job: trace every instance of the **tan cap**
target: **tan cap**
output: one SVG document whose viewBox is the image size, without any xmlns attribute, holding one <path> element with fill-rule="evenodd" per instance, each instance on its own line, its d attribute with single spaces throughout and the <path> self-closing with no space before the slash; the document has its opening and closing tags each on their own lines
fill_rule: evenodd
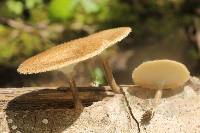
<svg viewBox="0 0 200 133">
<path fill-rule="evenodd" d="M 143 63 L 136 68 L 133 72 L 132 77 L 135 83 L 136 84 L 143 87 L 147 88 L 156 89 L 176 88 L 182 86 L 185 82 L 189 80 L 190 74 L 190 73 L 184 64 L 175 61 L 169 60 L 157 60 L 153 61 L 148 61 Z"/>
<path fill-rule="evenodd" d="M 117 42 L 122 40 L 124 38 L 131 32 L 131 28 L 127 27 L 118 27 L 120 28 L 115 28 L 106 30 L 78 39 L 73 40 L 51 48 L 43 52 L 28 59 L 21 64 L 17 70 L 19 73 L 26 74 L 30 74 L 44 72 L 53 70 L 61 68 L 87 59 L 97 55 L 101 53 L 102 51 L 111 46 Z"/>
</svg>

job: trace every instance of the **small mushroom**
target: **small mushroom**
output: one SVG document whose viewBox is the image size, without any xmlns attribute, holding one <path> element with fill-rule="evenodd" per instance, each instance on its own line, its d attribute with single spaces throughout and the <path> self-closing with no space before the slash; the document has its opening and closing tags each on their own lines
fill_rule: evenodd
<svg viewBox="0 0 200 133">
<path fill-rule="evenodd" d="M 154 89 L 156 89 L 156 93 L 154 98 L 152 108 L 151 108 L 144 113 L 141 120 L 141 123 L 146 123 L 150 121 L 153 116 L 157 105 L 158 105 L 161 98 L 163 89 L 175 89 L 183 85 L 188 81 L 190 77 L 190 73 L 184 64 L 175 61 L 169 60 L 157 60 L 153 61 L 149 61 L 145 62 L 140 65 L 133 71 L 132 75 L 133 81 L 134 79 L 135 84 L 145 88 Z"/>
<path fill-rule="evenodd" d="M 110 47 L 127 36 L 131 31 L 131 28 L 127 27 L 118 27 L 120 28 L 115 28 L 106 30 L 81 38 L 70 41 L 51 48 L 28 59 L 21 64 L 17 70 L 19 73 L 24 74 L 34 74 L 48 71 L 57 70 L 61 71 L 62 72 L 66 75 L 68 76 L 68 80 L 72 91 L 73 97 L 75 103 L 75 107 L 78 109 L 82 108 L 82 106 L 81 102 L 78 97 L 78 90 L 76 87 L 73 76 L 73 71 L 74 65 L 75 65 L 80 62 L 93 57 L 97 55 L 100 55 L 105 49 Z M 111 87 L 115 92 L 119 92 L 119 88 L 116 83 L 113 77 L 112 72 L 112 71 L 108 65 L 107 61 L 103 58 L 102 58 L 104 69 L 105 67 L 106 77 Z"/>
</svg>

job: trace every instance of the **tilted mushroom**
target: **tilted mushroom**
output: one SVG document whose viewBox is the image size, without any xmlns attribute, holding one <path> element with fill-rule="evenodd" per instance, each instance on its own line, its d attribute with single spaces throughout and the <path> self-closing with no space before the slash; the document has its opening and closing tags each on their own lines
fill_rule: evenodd
<svg viewBox="0 0 200 133">
<path fill-rule="evenodd" d="M 156 89 L 156 93 L 154 98 L 152 108 L 149 109 L 151 110 L 147 110 L 142 117 L 141 122 L 144 123 L 148 122 L 152 118 L 157 105 L 158 105 L 161 98 L 163 89 L 175 89 L 182 86 L 183 85 L 189 80 L 190 74 L 190 73 L 186 67 L 186 66 L 178 62 L 170 60 L 156 60 L 154 61 L 149 61 L 145 62 L 140 65 L 133 71 L 132 75 L 133 81 L 134 79 L 135 84 L 145 88 L 154 89 Z"/>
<path fill-rule="evenodd" d="M 17 70 L 19 73 L 24 74 L 31 74 L 38 73 L 55 70 L 59 70 L 63 72 L 68 75 L 69 79 L 70 87 L 72 91 L 74 100 L 75 102 L 75 107 L 79 109 L 82 106 L 80 101 L 78 97 L 78 91 L 75 85 L 74 79 L 71 73 L 72 73 L 73 69 L 73 66 L 81 61 L 91 58 L 97 55 L 100 55 L 105 49 L 110 47 L 127 36 L 131 31 L 131 28 L 127 27 L 118 27 L 120 28 L 115 28 L 106 30 L 81 38 L 70 41 L 51 48 L 28 59 L 21 64 Z M 113 77 L 112 72 L 112 71 L 108 65 L 107 61 L 102 58 L 103 62 L 103 65 L 105 69 L 106 75 L 107 80 L 114 92 L 119 92 L 119 88 L 116 83 Z M 68 70 L 70 66 L 70 71 L 65 71 L 68 67 Z"/>
</svg>

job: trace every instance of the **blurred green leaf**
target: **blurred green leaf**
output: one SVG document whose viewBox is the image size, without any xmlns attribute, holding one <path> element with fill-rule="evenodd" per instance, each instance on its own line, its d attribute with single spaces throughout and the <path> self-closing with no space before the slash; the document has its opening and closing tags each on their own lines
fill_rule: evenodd
<svg viewBox="0 0 200 133">
<path fill-rule="evenodd" d="M 27 33 L 22 33 L 20 37 L 21 43 L 22 43 L 24 48 L 23 49 L 23 54 L 28 55 L 32 54 L 33 51 L 40 50 L 42 47 L 41 43 L 38 37 L 35 36 Z"/>
<path fill-rule="evenodd" d="M 16 49 L 15 45 L 11 44 L 10 45 L 6 44 L 1 44 L 1 46 L 0 55 L 2 59 L 7 59 L 14 55 L 15 51 L 15 47 Z"/>
<path fill-rule="evenodd" d="M 0 36 L 4 36 L 2 35 L 6 34 L 7 30 L 8 29 L 4 26 L 0 24 Z"/>
<path fill-rule="evenodd" d="M 34 8 L 30 10 L 31 18 L 31 20 L 32 22 L 37 24 L 38 23 L 47 21 L 46 22 L 50 21 L 49 20 L 48 17 L 48 13 L 45 8 L 41 6 L 41 7 Z"/>
<path fill-rule="evenodd" d="M 30 9 L 34 8 L 37 4 L 41 4 L 42 2 L 42 0 L 25 0 L 25 4 L 26 8 Z"/>
<path fill-rule="evenodd" d="M 79 2 L 79 0 L 52 0 L 49 6 L 49 14 L 51 18 L 59 20 L 65 20 L 71 17 L 72 15 L 73 17 L 74 11 L 76 7 Z"/>
<path fill-rule="evenodd" d="M 83 7 L 87 14 L 88 13 L 94 13 L 98 12 L 100 8 L 97 3 L 96 4 L 94 0 L 81 0 L 81 3 Z"/>
<path fill-rule="evenodd" d="M 102 68 L 96 67 L 95 69 L 91 71 L 91 75 L 93 80 L 93 84 L 96 86 L 98 86 L 105 83 L 104 76 L 104 74 L 102 70 L 100 69 Z"/>
<path fill-rule="evenodd" d="M 18 15 L 21 15 L 23 11 L 23 3 L 19 1 L 12 0 L 8 0 L 6 4 L 9 10 L 14 13 Z"/>
</svg>

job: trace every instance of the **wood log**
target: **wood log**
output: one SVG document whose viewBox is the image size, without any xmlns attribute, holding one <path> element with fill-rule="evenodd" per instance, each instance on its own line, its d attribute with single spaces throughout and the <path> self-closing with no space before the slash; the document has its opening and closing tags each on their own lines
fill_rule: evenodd
<svg viewBox="0 0 200 133">
<path fill-rule="evenodd" d="M 142 125 L 140 121 L 142 114 L 150 107 L 155 91 L 128 85 L 120 85 L 125 94 L 114 94 L 109 87 L 79 87 L 80 97 L 85 107 L 82 111 L 75 111 L 73 107 L 72 96 L 69 88 L 43 87 L 5 88 L 0 88 L 0 133 L 4 133 L 8 132 L 15 133 L 85 133 L 91 132 L 100 133 L 104 132 L 113 133 L 117 132 L 128 133 L 146 132 L 149 133 L 166 132 L 170 133 L 179 132 L 185 132 L 196 133 L 200 132 L 200 80 L 194 77 L 185 86 L 175 90 L 164 90 L 161 102 L 158 106 L 154 116 L 149 123 Z"/>
</svg>

